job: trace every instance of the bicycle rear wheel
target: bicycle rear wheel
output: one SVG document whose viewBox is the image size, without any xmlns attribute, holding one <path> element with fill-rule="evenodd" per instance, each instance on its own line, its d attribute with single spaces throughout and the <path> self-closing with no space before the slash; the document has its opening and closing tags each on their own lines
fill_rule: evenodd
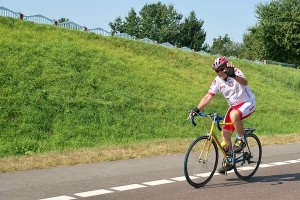
<svg viewBox="0 0 300 200">
<path fill-rule="evenodd" d="M 184 161 L 184 174 L 188 183 L 196 188 L 203 186 L 210 181 L 214 174 L 216 170 L 218 162 L 218 149 L 215 141 L 213 140 L 211 144 L 208 136 L 201 136 L 196 139 L 192 143 L 186 153 Z"/>
<path fill-rule="evenodd" d="M 245 135 L 246 139 L 246 145 L 242 152 L 234 155 L 235 164 L 234 169 L 236 175 L 241 179 L 246 180 L 251 178 L 256 172 L 261 162 L 262 153 L 262 149 L 261 144 L 259 139 L 255 134 L 251 133 L 248 133 Z"/>
</svg>

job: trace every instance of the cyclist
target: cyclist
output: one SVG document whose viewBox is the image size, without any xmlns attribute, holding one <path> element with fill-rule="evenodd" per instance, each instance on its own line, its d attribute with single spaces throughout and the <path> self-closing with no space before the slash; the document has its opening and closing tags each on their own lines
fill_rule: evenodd
<svg viewBox="0 0 300 200">
<path fill-rule="evenodd" d="M 244 125 L 242 119 L 248 117 L 255 111 L 256 107 L 256 103 L 255 96 L 252 92 L 248 85 L 248 82 L 242 71 L 237 68 L 235 68 L 233 64 L 226 59 L 226 58 L 222 56 L 215 59 L 212 64 L 212 68 L 217 74 L 210 87 L 207 94 L 202 98 L 197 107 L 191 110 L 190 113 L 191 115 L 195 115 L 195 113 L 199 113 L 213 98 L 217 93 L 221 93 L 225 98 L 230 106 L 225 116 L 224 121 L 226 123 L 233 123 L 233 125 L 227 125 L 223 126 L 222 131 L 222 140 L 228 145 L 227 148 L 235 153 L 239 153 L 245 146 L 244 133 Z M 236 130 L 238 134 L 237 141 L 232 148 L 231 136 L 234 130 Z M 233 169 L 233 165 L 228 165 L 224 168 L 218 169 L 219 173 L 224 174 L 225 170 L 228 171 Z"/>
</svg>

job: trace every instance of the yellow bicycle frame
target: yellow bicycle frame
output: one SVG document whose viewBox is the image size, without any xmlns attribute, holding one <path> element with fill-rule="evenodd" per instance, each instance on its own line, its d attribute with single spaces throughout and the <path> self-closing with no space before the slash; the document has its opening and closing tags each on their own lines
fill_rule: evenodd
<svg viewBox="0 0 300 200">
<path fill-rule="evenodd" d="M 214 140 L 217 144 L 219 148 L 224 156 L 225 157 L 227 157 L 228 156 L 222 147 L 221 144 L 218 139 L 215 133 L 216 125 L 215 119 L 214 121 L 213 119 L 211 126 L 210 131 L 208 135 L 209 136 L 209 140 L 206 141 L 203 148 L 202 149 L 200 153 L 198 161 L 199 160 L 201 160 L 202 155 L 205 149 L 207 148 L 208 150 L 206 153 L 204 161 L 206 161 L 208 156 L 209 151 L 211 150 L 212 140 Z M 234 123 L 224 123 L 220 122 L 220 126 L 228 125 L 232 125 Z"/>
</svg>

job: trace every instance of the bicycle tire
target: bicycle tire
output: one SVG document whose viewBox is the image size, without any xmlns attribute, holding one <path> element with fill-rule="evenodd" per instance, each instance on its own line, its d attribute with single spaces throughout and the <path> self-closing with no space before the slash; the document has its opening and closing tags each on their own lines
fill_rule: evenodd
<svg viewBox="0 0 300 200">
<path fill-rule="evenodd" d="M 261 162 L 262 154 L 262 148 L 261 143 L 259 139 L 255 134 L 251 133 L 248 133 L 245 135 L 246 139 L 246 145 L 242 152 L 234 155 L 233 157 L 235 161 L 235 163 L 237 159 L 243 160 L 234 164 L 234 171 L 237 176 L 238 177 L 243 180 L 247 180 L 249 179 L 255 174 L 258 169 Z"/>
<path fill-rule="evenodd" d="M 187 181 L 190 185 L 196 188 L 202 187 L 203 186 L 209 182 L 213 176 L 216 170 L 218 163 L 218 148 L 216 143 L 213 139 L 212 144 L 209 151 L 207 146 L 205 150 L 202 155 L 201 159 L 199 159 L 199 157 L 201 150 L 206 142 L 209 143 L 209 136 L 201 136 L 197 138 L 196 138 L 189 147 L 186 153 L 184 161 L 184 174 Z M 202 158 L 204 158 L 208 151 L 208 155 L 206 160 Z"/>
</svg>

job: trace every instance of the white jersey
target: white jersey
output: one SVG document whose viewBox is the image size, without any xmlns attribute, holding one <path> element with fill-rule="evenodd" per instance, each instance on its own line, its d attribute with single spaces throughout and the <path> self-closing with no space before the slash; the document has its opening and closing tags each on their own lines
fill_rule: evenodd
<svg viewBox="0 0 300 200">
<path fill-rule="evenodd" d="M 237 82 L 234 78 L 228 76 L 226 80 L 226 81 L 217 76 L 213 81 L 210 88 L 209 89 L 208 93 L 214 96 L 216 94 L 219 92 L 224 96 L 230 106 L 235 106 L 245 102 L 247 102 L 255 99 L 255 95 L 252 92 L 248 85 L 242 85 Z M 236 76 L 244 77 L 243 73 L 238 69 L 236 67 L 234 70 Z"/>
</svg>

